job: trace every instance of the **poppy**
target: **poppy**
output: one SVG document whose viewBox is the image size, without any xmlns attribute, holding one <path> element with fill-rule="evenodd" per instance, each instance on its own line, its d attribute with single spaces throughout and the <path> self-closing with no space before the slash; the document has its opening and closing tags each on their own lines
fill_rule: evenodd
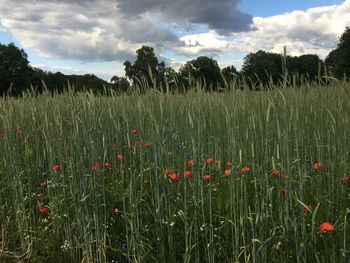
<svg viewBox="0 0 350 263">
<path fill-rule="evenodd" d="M 346 175 L 345 177 L 344 175 L 342 179 L 343 183 L 346 183 L 350 181 L 350 175 Z"/>
<path fill-rule="evenodd" d="M 149 184 L 151 182 L 147 179 L 144 179 L 143 183 L 144 181 L 144 184 Z"/>
<path fill-rule="evenodd" d="M 204 175 L 203 177 L 202 175 L 202 180 L 205 181 L 209 181 L 211 179 L 211 175 Z"/>
<path fill-rule="evenodd" d="M 232 166 L 232 162 L 231 161 L 227 161 L 229 162 L 226 162 L 226 166 L 228 166 L 228 167 Z"/>
<path fill-rule="evenodd" d="M 176 173 L 171 173 L 173 174 L 169 174 L 168 177 L 171 181 L 176 181 L 177 182 L 178 181 L 178 177 Z"/>
<path fill-rule="evenodd" d="M 95 163 L 94 165 L 92 165 L 91 169 L 93 173 L 97 173 L 98 171 L 98 167 Z"/>
<path fill-rule="evenodd" d="M 52 168 L 53 171 L 57 171 L 57 172 L 61 170 L 61 169 L 60 165 L 54 165 Z"/>
<path fill-rule="evenodd" d="M 210 159 L 209 157 L 206 161 L 207 164 L 210 164 L 214 162 L 214 159 L 210 157 Z"/>
<path fill-rule="evenodd" d="M 112 167 L 111 163 L 107 162 L 105 162 L 104 165 L 106 169 L 111 169 Z"/>
<path fill-rule="evenodd" d="M 131 132 L 133 133 L 131 134 L 137 134 L 137 130 L 135 129 L 134 128 Z"/>
<path fill-rule="evenodd" d="M 324 164 L 323 166 L 323 163 L 319 162 L 316 162 L 316 164 L 315 162 L 313 166 L 316 171 L 321 170 L 319 169 L 323 168 Z"/>
<path fill-rule="evenodd" d="M 144 143 L 144 148 L 148 148 L 152 146 L 152 144 L 150 143 Z"/>
<path fill-rule="evenodd" d="M 185 171 L 184 174 L 186 178 L 187 176 L 187 178 L 191 176 L 192 174 L 192 172 L 190 171 Z"/>
<path fill-rule="evenodd" d="M 119 208 L 114 208 L 114 214 L 117 216 L 119 216 L 120 212 Z"/>
<path fill-rule="evenodd" d="M 322 223 L 319 228 L 320 231 L 323 232 L 333 232 L 334 230 L 334 228 L 332 224 L 328 222 L 324 222 L 326 223 Z"/>
<path fill-rule="evenodd" d="M 272 172 L 272 174 L 276 177 L 278 177 L 280 175 L 280 171 L 276 169 L 275 168 Z"/>
<path fill-rule="evenodd" d="M 46 186 L 46 182 L 44 181 L 40 181 L 39 184 L 40 189 L 41 188 L 45 188 Z"/>
<path fill-rule="evenodd" d="M 166 174 L 170 174 L 173 173 L 173 170 L 168 168 L 164 170 L 165 175 Z"/>
<path fill-rule="evenodd" d="M 231 174 L 231 170 L 225 170 L 224 173 L 226 175 L 230 175 Z"/>
<path fill-rule="evenodd" d="M 140 145 L 140 141 L 136 141 L 135 144 L 136 145 Z"/>
<path fill-rule="evenodd" d="M 117 151 L 118 149 L 118 147 L 117 146 L 113 146 L 112 149 L 112 151 Z"/>
<path fill-rule="evenodd" d="M 116 160 L 121 161 L 125 159 L 125 156 L 120 154 L 116 156 Z"/>
<path fill-rule="evenodd" d="M 244 167 L 240 170 L 242 174 L 244 174 L 250 172 L 250 167 L 246 166 L 248 167 Z"/>
<path fill-rule="evenodd" d="M 306 214 L 310 212 L 312 211 L 310 209 L 313 207 L 309 205 L 305 205 L 303 208 L 303 213 Z"/>
<path fill-rule="evenodd" d="M 40 214 L 44 216 L 48 215 L 49 211 L 49 208 L 47 207 L 44 207 L 40 208 Z"/>
<path fill-rule="evenodd" d="M 185 163 L 189 166 L 193 166 L 194 162 L 193 160 L 189 160 Z"/>
</svg>

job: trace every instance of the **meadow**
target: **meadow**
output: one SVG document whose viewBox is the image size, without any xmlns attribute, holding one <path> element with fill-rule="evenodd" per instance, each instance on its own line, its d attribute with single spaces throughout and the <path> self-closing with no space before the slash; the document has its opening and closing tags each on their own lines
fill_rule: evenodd
<svg viewBox="0 0 350 263">
<path fill-rule="evenodd" d="M 164 94 L 150 91 L 143 95 L 98 96 L 88 93 L 67 92 L 53 96 L 47 93 L 37 96 L 28 94 L 19 99 L 3 98 L 0 102 L 0 262 L 236 262 L 349 262 L 350 258 L 350 118 L 350 83 L 345 81 L 335 82 L 325 87 L 314 82 L 301 88 L 278 88 L 268 91 L 235 90 L 213 93 L 192 90 L 185 94 Z"/>
</svg>

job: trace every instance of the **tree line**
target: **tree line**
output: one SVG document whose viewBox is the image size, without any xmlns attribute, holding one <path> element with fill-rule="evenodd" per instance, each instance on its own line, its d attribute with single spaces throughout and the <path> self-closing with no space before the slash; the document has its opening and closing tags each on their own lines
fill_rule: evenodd
<svg viewBox="0 0 350 263">
<path fill-rule="evenodd" d="M 76 91 L 91 91 L 96 93 L 105 91 L 126 92 L 136 88 L 141 91 L 152 88 L 164 91 L 184 91 L 198 86 L 203 89 L 213 91 L 242 84 L 253 89 L 266 89 L 274 85 L 285 84 L 296 86 L 300 86 L 307 81 L 321 80 L 323 76 L 329 76 L 340 79 L 350 76 L 350 29 L 348 26 L 342 35 L 336 48 L 330 52 L 323 62 L 317 55 L 309 54 L 298 56 L 288 56 L 259 50 L 255 53 L 248 54 L 244 59 L 242 68 L 239 72 L 233 65 L 220 69 L 216 60 L 206 56 L 201 56 L 195 59 L 188 61 L 176 71 L 166 65 L 163 61 L 159 62 L 152 47 L 143 46 L 136 51 L 136 59 L 132 64 L 129 60 L 124 62 L 125 70 L 125 77 L 113 76 L 109 82 L 103 80 L 92 74 L 78 75 L 65 75 L 59 72 L 54 73 L 35 68 L 30 66 L 27 55 L 24 50 L 17 47 L 12 43 L 6 45 L 0 44 L 0 94 L 5 94 L 17 96 L 29 89 L 39 93 L 45 90 L 60 93 L 68 87 L 72 88 Z"/>
</svg>

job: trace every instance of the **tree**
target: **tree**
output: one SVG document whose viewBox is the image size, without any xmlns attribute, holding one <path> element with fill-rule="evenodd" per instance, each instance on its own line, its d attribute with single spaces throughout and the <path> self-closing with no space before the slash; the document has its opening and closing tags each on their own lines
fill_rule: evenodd
<svg viewBox="0 0 350 263">
<path fill-rule="evenodd" d="M 136 51 L 137 54 L 137 58 L 133 65 L 130 61 L 125 61 L 124 63 L 126 75 L 129 79 L 133 81 L 134 84 L 138 84 L 139 86 L 144 88 L 144 86 L 151 87 L 155 85 L 159 84 L 159 72 L 157 68 L 162 67 L 162 63 L 158 64 L 158 60 L 156 56 L 152 47 L 143 46 Z"/>
<path fill-rule="evenodd" d="M 19 95 L 22 91 L 30 86 L 30 77 L 33 71 L 33 69 L 29 66 L 29 62 L 27 58 L 27 55 L 23 49 L 16 47 L 14 43 L 11 43 L 7 45 L 0 44 L 0 95 L 3 95 L 8 92 L 11 86 L 11 95 Z"/>
<path fill-rule="evenodd" d="M 128 91 L 130 87 L 130 83 L 129 82 L 126 78 L 122 77 L 119 77 L 115 75 L 115 76 L 112 77 L 110 82 L 114 91 L 121 92 L 126 92 Z"/>
<path fill-rule="evenodd" d="M 334 76 L 338 78 L 342 78 L 344 75 L 349 77 L 350 75 L 350 27 L 346 27 L 345 31 L 344 32 L 340 38 L 336 49 L 332 50 L 327 57 L 325 61 L 326 64 L 328 68 L 333 74 Z"/>
<path fill-rule="evenodd" d="M 324 72 L 323 67 L 321 67 L 322 63 L 323 63 L 321 59 L 316 55 L 310 54 L 305 54 L 307 55 L 302 55 L 298 57 L 293 57 L 287 56 L 287 67 L 288 73 L 291 77 L 291 75 L 296 75 L 300 77 L 298 78 L 304 78 L 307 80 L 316 80 L 320 72 L 321 76 Z"/>
<path fill-rule="evenodd" d="M 207 90 L 209 89 L 216 90 L 218 87 L 223 85 L 223 80 L 221 76 L 221 71 L 216 60 L 213 59 L 206 56 L 201 56 L 196 59 L 187 62 L 182 66 L 180 67 L 179 71 L 179 75 L 186 89 L 187 89 L 194 83 L 190 83 L 191 77 L 195 82 L 200 81 L 204 81 L 203 86 Z"/>
</svg>

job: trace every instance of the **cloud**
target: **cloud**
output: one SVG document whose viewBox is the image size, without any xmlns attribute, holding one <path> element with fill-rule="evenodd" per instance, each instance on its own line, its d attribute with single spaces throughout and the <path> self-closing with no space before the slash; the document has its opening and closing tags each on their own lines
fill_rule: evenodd
<svg viewBox="0 0 350 263">
<path fill-rule="evenodd" d="M 238 0 L 222 0 L 218 1 L 208 0 L 144 0 L 118 0 L 118 7 L 127 17 L 136 17 L 140 15 L 151 13 L 152 14 L 156 13 L 159 17 L 163 17 L 165 19 L 182 23 L 185 22 L 207 25 L 210 30 L 214 30 L 221 34 L 225 35 L 234 32 L 251 31 L 252 16 L 237 10 L 237 6 Z"/>
<path fill-rule="evenodd" d="M 272 52 L 281 53 L 285 44 L 289 55 L 316 54 L 324 59 L 332 49 L 336 48 L 340 36 L 345 30 L 346 26 L 350 26 L 350 0 L 348 0 L 339 5 L 335 5 L 308 9 L 305 11 L 295 11 L 276 16 L 264 18 L 260 17 L 256 17 L 253 19 L 256 30 L 254 32 L 238 33 L 234 33 L 232 42 L 230 49 L 234 52 L 244 53 L 255 52 L 260 49 Z"/>
</svg>

